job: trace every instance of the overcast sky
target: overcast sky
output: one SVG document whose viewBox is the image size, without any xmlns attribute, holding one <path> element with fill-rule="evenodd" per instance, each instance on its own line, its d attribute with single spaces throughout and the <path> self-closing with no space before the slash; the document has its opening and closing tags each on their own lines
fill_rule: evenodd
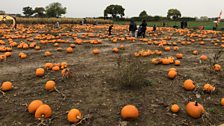
<svg viewBox="0 0 224 126">
<path fill-rule="evenodd" d="M 117 4 L 122 5 L 125 9 L 125 17 L 127 17 L 138 16 L 139 14 L 142 10 L 146 10 L 148 14 L 153 16 L 155 15 L 166 16 L 168 9 L 173 8 L 175 8 L 181 11 L 183 17 L 184 16 L 191 16 L 195 17 L 196 16 L 198 17 L 203 16 L 216 17 L 218 16 L 220 11 L 223 10 L 224 12 L 224 0 L 1 0 L 0 5 L 0 10 L 4 10 L 8 13 L 21 13 L 22 15 L 22 8 L 26 6 L 37 7 L 44 7 L 53 2 L 59 2 L 63 4 L 63 6 L 67 7 L 67 12 L 66 17 L 92 17 L 103 16 L 103 11 L 108 5 L 113 4 Z"/>
</svg>

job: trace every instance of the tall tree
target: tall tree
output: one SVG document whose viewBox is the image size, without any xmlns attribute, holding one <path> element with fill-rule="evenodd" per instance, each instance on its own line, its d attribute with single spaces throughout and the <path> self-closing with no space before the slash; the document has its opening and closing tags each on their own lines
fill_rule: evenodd
<svg viewBox="0 0 224 126">
<path fill-rule="evenodd" d="M 170 19 L 175 20 L 181 17 L 181 12 L 179 10 L 175 9 L 169 9 L 167 13 L 167 18 Z"/>
<path fill-rule="evenodd" d="M 140 19 L 141 18 L 147 18 L 148 16 L 147 12 L 144 10 L 139 14 Z"/>
<path fill-rule="evenodd" d="M 44 17 L 45 15 L 45 8 L 41 7 L 37 7 L 34 9 L 34 13 L 36 17 Z"/>
<path fill-rule="evenodd" d="M 27 17 L 29 17 L 33 15 L 34 11 L 32 8 L 33 7 L 26 6 L 28 7 L 24 7 L 23 10 L 23 14 Z"/>
<path fill-rule="evenodd" d="M 66 14 L 66 7 L 63 7 L 61 3 L 55 2 L 56 3 L 52 3 L 46 7 L 46 15 L 49 17 L 60 17 L 64 14 Z"/>
<path fill-rule="evenodd" d="M 104 16 L 107 17 L 108 15 L 112 15 L 113 18 L 117 18 L 115 17 L 120 16 L 122 18 L 125 14 L 124 13 L 125 9 L 120 5 L 109 5 L 109 7 L 108 5 L 104 11 Z"/>
</svg>

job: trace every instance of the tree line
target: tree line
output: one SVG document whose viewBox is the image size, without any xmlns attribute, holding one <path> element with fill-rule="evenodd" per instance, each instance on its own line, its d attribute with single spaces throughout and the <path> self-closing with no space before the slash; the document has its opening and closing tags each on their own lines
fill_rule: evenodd
<svg viewBox="0 0 224 126">
<path fill-rule="evenodd" d="M 205 16 L 203 16 L 199 19 L 198 19 L 194 17 L 182 17 L 182 16 L 181 12 L 177 9 L 169 9 L 166 16 L 165 17 L 156 15 L 157 16 L 151 16 L 144 10 L 141 12 L 140 13 L 138 16 L 129 18 L 124 18 L 125 14 L 125 7 L 124 9 L 121 5 L 117 5 L 113 4 L 108 6 L 104 9 L 104 16 L 102 17 L 98 17 L 96 18 L 109 19 L 121 21 L 128 21 L 131 19 L 133 19 L 137 21 L 142 21 L 140 20 L 144 19 L 148 21 L 155 21 L 178 20 L 192 21 L 199 20 L 208 21 L 208 20 L 212 21 L 217 20 L 217 17 L 213 18 L 209 18 Z M 25 17 L 54 17 L 58 18 L 65 14 L 66 14 L 67 8 L 62 6 L 62 4 L 57 2 L 54 2 L 45 7 L 37 7 L 33 8 L 29 6 L 23 8 L 23 13 Z M 0 11 L 0 14 L 5 14 L 5 12 L 4 11 Z M 16 16 L 20 16 L 22 15 L 18 15 Z"/>
<path fill-rule="evenodd" d="M 61 3 L 55 2 L 56 3 L 52 3 L 45 7 L 46 8 L 42 7 L 36 7 L 33 9 L 32 7 L 28 6 L 23 8 L 23 13 L 25 16 L 26 17 L 33 17 L 31 16 L 36 17 L 54 17 L 58 18 L 62 16 L 64 14 L 66 14 L 66 7 L 63 7 Z"/>
</svg>

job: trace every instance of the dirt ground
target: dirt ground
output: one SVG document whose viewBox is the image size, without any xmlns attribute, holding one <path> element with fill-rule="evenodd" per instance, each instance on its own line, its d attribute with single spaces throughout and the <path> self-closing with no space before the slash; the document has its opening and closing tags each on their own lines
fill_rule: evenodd
<svg viewBox="0 0 224 126">
<path fill-rule="evenodd" d="M 27 110 L 26 104 L 36 99 L 41 99 L 52 108 L 53 114 L 51 118 L 46 121 L 46 125 L 59 126 L 67 126 L 71 125 L 67 120 L 67 111 L 73 108 L 78 108 L 85 116 L 89 115 L 89 118 L 80 125 L 86 126 L 117 126 L 122 123 L 126 123 L 120 116 L 120 111 L 123 106 L 127 104 L 131 104 L 136 105 L 140 112 L 140 116 L 137 120 L 127 121 L 127 126 L 201 126 L 218 125 L 224 123 L 224 109 L 220 104 L 220 100 L 224 95 L 224 71 L 219 72 L 215 72 L 211 70 L 209 61 L 200 62 L 200 55 L 205 54 L 212 59 L 216 53 L 220 50 L 219 42 L 217 47 L 210 41 L 221 38 L 219 33 L 216 38 L 211 38 L 211 35 L 204 39 L 205 45 L 200 45 L 197 40 L 190 45 L 184 45 L 177 43 L 179 50 L 175 51 L 165 52 L 164 49 L 155 45 L 149 45 L 145 42 L 138 40 L 134 42 L 127 40 L 122 41 L 118 40 L 115 44 L 107 38 L 100 38 L 103 44 L 96 44 L 84 43 L 76 46 L 73 53 L 67 54 L 65 50 L 75 40 L 70 36 L 62 36 L 61 39 L 69 39 L 70 43 L 58 43 L 64 50 L 60 52 L 56 50 L 52 43 L 44 44 L 40 44 L 41 50 L 30 49 L 26 50 L 20 49 L 13 47 L 12 56 L 5 61 L 0 62 L 0 83 L 7 81 L 11 81 L 15 87 L 12 91 L 6 92 L 6 96 L 0 95 L 0 126 L 31 126 L 38 125 L 39 121 L 31 114 Z M 118 67 L 117 60 L 121 57 L 123 65 L 128 62 L 130 56 L 141 61 L 141 65 L 149 67 L 146 80 L 148 84 L 134 88 L 122 87 L 118 84 L 113 82 L 112 76 L 116 73 Z M 61 73 L 47 70 L 44 77 L 36 77 L 35 72 L 36 68 L 42 67 L 46 62 L 59 63 L 64 61 L 68 62 L 71 75 L 68 79 L 62 78 Z M 194 119 L 188 116 L 185 111 L 185 106 L 188 101 L 196 101 L 202 104 L 206 111 L 206 115 L 198 119 Z M 215 85 L 216 90 L 210 94 L 200 91 L 185 91 L 182 86 L 185 79 L 192 79 L 201 88 L 206 82 Z M 181 61 L 181 66 L 167 65 L 155 65 L 151 63 L 151 59 L 157 57 L 175 56 L 179 52 L 184 53 L 184 58 L 179 60 Z M 106 29 L 80 30 L 75 25 L 72 29 L 66 28 L 61 30 L 59 34 L 67 32 L 70 33 L 79 33 L 78 37 L 87 32 L 92 33 L 107 34 Z M 161 56 L 153 55 L 145 57 L 134 57 L 134 53 L 143 49 L 158 50 L 164 51 Z M 44 83 L 49 80 L 55 80 L 57 89 L 67 96 L 65 99 L 57 92 L 49 92 L 44 89 Z M 177 77 L 173 80 L 167 78 L 167 70 L 172 67 L 176 67 L 178 73 Z M 152 41 L 158 41 L 168 35 L 174 33 L 174 29 L 170 31 L 163 29 L 156 32 L 163 34 L 157 37 Z M 185 37 L 178 34 L 172 34 L 170 40 L 165 40 L 168 42 L 177 42 L 177 40 L 185 41 Z M 181 111 L 174 115 L 169 109 L 174 102 L 181 107 Z M 125 47 L 125 50 L 120 50 L 119 53 L 113 53 L 112 48 L 120 46 L 122 43 Z M 17 56 L 19 52 L 25 52 L 29 57 L 25 59 L 21 59 Z M 217 62 L 224 68 L 224 52 Z M 39 29 L 36 27 L 33 28 L 43 32 L 39 34 L 50 33 L 48 28 Z M 113 32 L 120 31 L 123 33 L 115 36 L 123 36 L 128 32 L 125 30 L 116 30 L 116 26 Z M 97 48 L 101 51 L 99 55 L 92 54 L 93 48 Z M 43 56 L 45 51 L 50 51 L 53 55 L 49 57 Z M 192 55 L 192 50 L 199 50 L 199 55 Z M 27 42 L 26 39 L 12 39 L 17 42 L 23 41 Z M 154 39 L 147 33 L 147 39 Z M 97 36 L 86 39 L 100 39 Z M 32 33 L 32 38 L 38 33 Z M 7 42 L 7 38 L 2 40 Z M 201 97 L 196 97 L 199 93 Z M 188 31 L 192 33 L 197 31 Z M 8 34 L 14 34 L 13 31 Z M 33 41 L 39 42 L 38 39 Z"/>
</svg>

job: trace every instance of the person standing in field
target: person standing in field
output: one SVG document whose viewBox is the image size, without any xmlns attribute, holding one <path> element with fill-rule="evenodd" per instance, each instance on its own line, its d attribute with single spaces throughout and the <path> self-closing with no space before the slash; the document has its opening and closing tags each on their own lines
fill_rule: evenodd
<svg viewBox="0 0 224 126">
<path fill-rule="evenodd" d="M 110 25 L 108 31 L 109 32 L 109 36 L 112 35 L 112 31 L 113 25 Z"/>
<path fill-rule="evenodd" d="M 135 37 L 135 33 L 137 29 L 137 26 L 133 19 L 132 18 L 129 26 L 129 32 L 131 32 L 131 36 L 134 37 Z"/>
<path fill-rule="evenodd" d="M 145 33 L 147 29 L 147 25 L 146 20 L 143 20 L 141 26 L 140 24 L 141 30 L 141 35 L 144 39 L 145 37 Z"/>
<path fill-rule="evenodd" d="M 155 23 L 153 26 L 153 33 L 154 31 L 155 33 L 157 28 Z"/>
</svg>

